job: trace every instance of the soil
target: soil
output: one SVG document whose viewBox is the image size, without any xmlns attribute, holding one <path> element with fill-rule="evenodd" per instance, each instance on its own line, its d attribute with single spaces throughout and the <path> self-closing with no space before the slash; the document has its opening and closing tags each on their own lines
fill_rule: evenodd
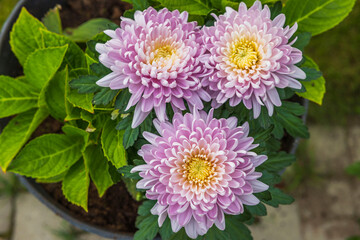
<svg viewBox="0 0 360 240">
<path fill-rule="evenodd" d="M 98 195 L 97 189 L 93 183 L 90 184 L 89 191 L 88 212 L 86 212 L 80 207 L 74 205 L 67 201 L 64 196 L 61 189 L 61 183 L 42 184 L 45 190 L 57 200 L 61 205 L 70 210 L 72 214 L 78 218 L 83 220 L 88 223 L 118 232 L 136 232 L 135 223 L 137 215 L 137 210 L 141 202 L 134 201 L 127 191 L 123 182 L 119 182 L 108 189 L 103 197 L 101 199 Z"/>
<path fill-rule="evenodd" d="M 120 16 L 122 16 L 125 11 L 132 8 L 131 4 L 117 0 L 78 0 L 74 1 L 67 1 L 67 3 L 62 5 L 62 9 L 60 13 L 63 26 L 64 29 L 68 27 L 76 27 L 92 18 L 106 18 L 111 20 L 117 24 L 121 23 L 120 22 Z"/>
</svg>

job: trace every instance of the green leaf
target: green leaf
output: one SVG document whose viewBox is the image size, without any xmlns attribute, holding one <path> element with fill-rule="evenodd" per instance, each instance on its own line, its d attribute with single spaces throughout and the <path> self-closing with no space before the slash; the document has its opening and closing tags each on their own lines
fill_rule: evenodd
<svg viewBox="0 0 360 240">
<path fill-rule="evenodd" d="M 83 146 L 81 150 L 83 152 L 84 152 L 88 142 L 89 138 L 89 133 L 84 130 L 77 127 L 73 126 L 69 124 L 62 126 L 62 131 L 68 136 L 74 139 L 75 140 L 79 138 L 82 138 L 83 140 Z"/>
<path fill-rule="evenodd" d="M 326 92 L 325 87 L 325 80 L 322 76 L 314 80 L 308 81 L 303 81 L 301 82 L 304 86 L 306 88 L 306 92 L 302 93 L 297 93 L 297 96 L 298 95 L 316 103 L 320 105 L 322 105 L 322 101 L 325 93 Z M 304 64 L 302 66 L 306 67 L 313 68 L 319 71 L 319 68 L 315 62 L 310 58 L 306 56 L 305 58 L 306 60 Z"/>
<path fill-rule="evenodd" d="M 55 75 L 50 81 L 46 88 L 45 93 L 45 101 L 51 115 L 53 117 L 58 120 L 63 121 L 66 117 L 67 113 L 66 112 L 65 100 L 66 102 L 65 95 L 65 85 L 67 81 L 67 69 L 62 70 L 64 71 L 60 71 L 55 74 Z"/>
<path fill-rule="evenodd" d="M 30 110 L 26 112 L 22 113 L 18 115 L 9 122 L 3 130 L 0 136 L 0 165 L 4 173 L 12 160 L 17 154 L 26 142 L 27 142 L 31 135 L 40 124 L 48 115 L 48 112 L 42 108 L 37 110 Z"/>
<path fill-rule="evenodd" d="M 159 230 L 157 218 L 159 217 L 156 215 L 149 215 L 145 217 L 144 218 L 141 222 L 140 222 L 138 226 L 137 226 L 139 230 L 135 233 L 134 238 L 134 240 L 153 240 Z"/>
<path fill-rule="evenodd" d="M 228 240 L 230 237 L 230 235 L 228 231 L 226 230 L 223 231 L 216 227 L 216 226 L 212 226 L 204 236 L 204 239 L 209 240 Z"/>
<path fill-rule="evenodd" d="M 83 160 L 80 160 L 70 168 L 65 177 L 62 183 L 62 190 L 64 195 L 68 201 L 78 206 L 81 206 L 87 213 L 88 209 L 88 190 L 90 182 L 88 171 L 85 166 Z"/>
<path fill-rule="evenodd" d="M 286 16 L 286 24 L 291 25 L 297 22 L 299 26 L 299 31 L 306 32 L 310 32 L 313 36 L 319 34 L 332 28 L 341 22 L 351 11 L 355 3 L 355 0 L 307 0 L 303 1 L 295 0 L 288 0 L 283 10 Z"/>
<path fill-rule="evenodd" d="M 50 31 L 60 34 L 62 34 L 62 25 L 59 10 L 61 7 L 60 5 L 56 5 L 54 8 L 49 10 L 42 19 L 42 21 L 46 28 Z"/>
<path fill-rule="evenodd" d="M 131 0 L 131 1 L 133 5 L 134 10 L 138 10 L 142 11 L 146 9 L 150 6 L 147 0 Z"/>
<path fill-rule="evenodd" d="M 70 84 L 70 87 L 78 90 L 78 93 L 93 93 L 98 91 L 102 89 L 102 87 L 98 86 L 95 82 L 99 80 L 99 77 L 91 75 L 87 75 L 85 76 L 81 76 L 78 78 L 71 80 L 69 84 Z"/>
<path fill-rule="evenodd" d="M 92 71 L 98 76 L 98 80 L 99 79 L 109 74 L 110 72 L 111 74 L 111 70 L 103 65 L 104 64 L 98 63 L 94 63 L 90 65 L 91 72 Z"/>
<path fill-rule="evenodd" d="M 113 24 L 112 23 L 109 19 L 101 18 L 96 18 L 88 21 L 82 24 L 76 28 L 66 28 L 64 31 L 64 35 L 68 37 L 71 40 L 77 42 L 86 42 L 92 38 L 99 33 L 104 31 L 105 30 L 109 29 L 109 25 Z"/>
<path fill-rule="evenodd" d="M 8 168 L 8 171 L 35 178 L 46 178 L 56 176 L 69 169 L 81 156 L 81 150 L 84 144 L 83 139 L 70 137 L 62 134 L 45 134 L 29 142 L 12 162 Z"/>
<path fill-rule="evenodd" d="M 113 182 L 108 170 L 109 170 L 108 160 L 105 158 L 100 146 L 94 145 L 89 145 L 86 149 L 86 150 L 83 154 L 84 161 L 86 166 L 89 170 L 90 175 L 98 191 L 100 197 L 102 197 L 107 189 L 114 184 L 113 183 Z"/>
<path fill-rule="evenodd" d="M 56 176 L 47 178 L 37 178 L 36 181 L 38 183 L 53 183 L 62 182 L 65 177 L 65 176 L 67 173 L 67 171 L 64 172 Z"/>
<path fill-rule="evenodd" d="M 124 113 L 131 96 L 131 95 L 128 89 L 122 89 L 116 99 L 115 104 L 115 109 L 119 109 L 120 114 L 121 113 Z"/>
<path fill-rule="evenodd" d="M 94 113 L 94 107 L 92 103 L 93 95 L 92 93 L 85 94 L 81 94 L 76 91 L 78 90 L 73 89 L 69 89 L 67 93 L 67 100 L 75 107 L 77 107 L 85 110 L 91 113 Z"/>
<path fill-rule="evenodd" d="M 139 176 L 139 172 L 130 173 L 132 172 L 130 172 L 133 167 L 136 167 L 132 165 L 127 165 L 122 167 L 117 170 L 119 173 L 123 174 L 124 177 L 127 178 L 135 180 L 138 180 L 143 179 Z"/>
<path fill-rule="evenodd" d="M 41 90 L 54 75 L 59 68 L 63 60 L 68 47 L 67 45 L 60 47 L 51 47 L 43 49 L 39 49 L 35 51 L 29 55 L 27 60 L 24 65 L 24 73 L 29 83 L 30 83 L 35 87 L 40 90 Z"/>
<path fill-rule="evenodd" d="M 35 88 L 28 84 L 20 80 L 5 76 L 0 76 L 0 118 L 11 116 L 29 110 L 29 109 L 37 107 L 38 95 Z"/>
<path fill-rule="evenodd" d="M 102 147 L 106 157 L 107 157 L 109 161 L 111 161 L 116 168 L 119 168 L 123 166 L 127 165 L 126 153 L 124 148 L 123 145 L 123 141 L 124 131 L 118 131 L 114 128 L 116 127 L 116 122 L 110 119 L 108 119 L 103 128 L 103 133 L 102 131 L 101 139 Z"/>
<path fill-rule="evenodd" d="M 45 27 L 39 20 L 34 17 L 24 8 L 22 8 L 21 12 L 10 33 L 10 44 L 11 48 L 15 55 L 18 59 L 21 65 L 23 65 L 29 55 L 37 49 L 42 48 L 42 43 L 40 29 L 45 29 Z"/>
<path fill-rule="evenodd" d="M 138 191 L 136 187 L 137 181 L 136 181 L 132 179 L 123 177 L 122 180 L 125 184 L 127 190 L 130 195 L 131 195 L 133 199 L 137 201 L 141 201 L 143 199 L 144 195 L 142 192 Z"/>
<path fill-rule="evenodd" d="M 240 240 L 238 239 L 245 240 L 251 240 L 253 239 L 251 235 L 251 233 L 248 228 L 244 225 L 240 219 L 240 216 L 242 215 L 227 215 L 225 218 L 226 228 L 225 226 L 226 231 L 230 233 L 229 236 L 229 240 Z"/>
<path fill-rule="evenodd" d="M 93 101 L 95 105 L 105 105 L 111 102 L 117 94 L 120 91 L 116 90 L 113 90 L 109 88 L 102 88 L 100 92 L 99 92 L 94 95 Z"/>
<path fill-rule="evenodd" d="M 309 44 L 311 37 L 311 33 L 305 32 L 303 32 L 296 35 L 298 37 L 296 41 L 292 46 L 299 49 L 299 50 L 304 51 L 304 48 Z"/>
<path fill-rule="evenodd" d="M 294 202 L 294 198 L 287 194 L 286 194 L 279 189 L 277 188 L 270 187 L 268 191 L 270 192 L 272 199 L 268 201 L 263 201 L 267 204 L 274 207 L 278 207 L 281 204 L 285 205 L 286 204 L 290 204 Z"/>
<path fill-rule="evenodd" d="M 296 159 L 294 155 L 293 154 L 289 154 L 285 152 L 278 152 L 280 153 L 273 154 L 269 154 L 268 156 L 268 160 L 267 160 L 257 168 L 260 169 L 265 169 L 269 171 L 276 172 L 283 170 L 286 167 L 292 164 Z"/>
<path fill-rule="evenodd" d="M 138 137 L 139 133 L 139 127 L 133 129 L 130 124 L 126 129 L 123 138 L 123 144 L 125 148 L 126 149 L 127 149 L 132 146 L 133 146 L 135 142 Z"/>
<path fill-rule="evenodd" d="M 288 111 L 290 110 L 285 107 L 281 107 L 279 108 L 275 108 L 276 113 L 274 117 L 276 122 L 277 120 L 287 131 L 290 135 L 294 137 L 309 138 L 309 133 L 307 128 L 304 124 L 301 118 L 298 117 L 294 115 L 294 112 Z M 298 113 L 298 110 L 296 108 L 295 113 Z"/>
<path fill-rule="evenodd" d="M 360 162 L 356 162 L 352 164 L 346 168 L 346 170 L 347 174 L 358 177 L 359 179 L 360 177 Z"/>
<path fill-rule="evenodd" d="M 260 179 L 257 179 L 260 181 L 270 186 L 272 186 L 280 182 L 281 182 L 281 176 L 276 173 L 271 173 L 266 170 L 264 170 L 263 172 L 262 170 L 262 175 Z"/>
<path fill-rule="evenodd" d="M 261 216 L 265 216 L 267 215 L 267 211 L 265 205 L 261 203 L 258 203 L 260 204 L 254 206 L 250 206 L 246 205 L 245 208 L 253 215 Z"/>
<path fill-rule="evenodd" d="M 206 15 L 212 10 L 209 4 L 207 1 L 197 0 L 181 0 L 183 1 L 175 0 L 159 0 L 159 1 L 162 5 L 170 10 L 179 10 L 180 12 L 185 11 L 186 11 L 190 14 L 197 15 Z"/>
<path fill-rule="evenodd" d="M 45 29 L 41 29 L 40 31 L 42 36 L 44 47 L 56 47 L 68 45 L 68 49 L 65 55 L 64 60 L 64 64 L 68 65 L 69 69 L 70 70 L 80 68 L 87 68 L 86 58 L 84 53 L 79 46 L 72 41 L 70 40 L 66 37 L 49 31 Z"/>
</svg>

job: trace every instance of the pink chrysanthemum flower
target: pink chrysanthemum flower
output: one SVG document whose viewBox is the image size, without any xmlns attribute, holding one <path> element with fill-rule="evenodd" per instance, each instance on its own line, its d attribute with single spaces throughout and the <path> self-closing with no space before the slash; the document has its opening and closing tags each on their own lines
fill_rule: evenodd
<svg viewBox="0 0 360 240">
<path fill-rule="evenodd" d="M 263 9 L 260 1 L 256 1 L 252 7 L 248 9 L 244 3 L 240 3 L 238 12 L 229 7 L 226 8 L 225 14 L 218 17 L 213 15 L 216 20 L 214 27 L 204 27 L 204 43 L 209 52 L 206 65 L 213 72 L 201 83 L 208 88 L 211 93 L 213 99 L 212 106 L 217 107 L 229 100 L 230 106 L 237 106 L 242 100 L 247 109 L 253 109 L 255 119 L 259 116 L 262 104 L 266 106 L 271 117 L 274 106 L 280 106 L 281 102 L 276 88 L 282 88 L 289 87 L 297 89 L 301 89 L 301 83 L 295 79 L 303 79 L 306 77 L 304 72 L 294 64 L 301 62 L 303 52 L 291 46 L 296 40 L 289 43 L 289 40 L 297 29 L 297 24 L 290 28 L 288 26 L 283 28 L 285 21 L 285 14 L 278 15 L 274 20 L 270 19 L 270 10 L 266 4 Z"/>
<path fill-rule="evenodd" d="M 140 175 L 143 179 L 136 184 L 138 189 L 147 189 L 146 198 L 158 201 L 150 211 L 155 215 L 159 215 L 158 222 L 160 227 L 168 215 L 170 219 L 173 232 L 178 232 L 183 226 L 189 237 L 193 238 L 205 234 L 214 223 L 219 229 L 224 230 L 225 226 L 224 213 L 234 215 L 242 213 L 244 209 L 243 205 L 257 205 L 260 201 L 252 194 L 267 190 L 268 186 L 258 180 L 262 174 L 255 171 L 255 167 L 264 162 L 268 157 L 250 151 L 258 145 L 253 144 L 253 138 L 248 137 L 249 127 L 247 123 L 242 126 L 237 127 L 237 119 L 233 117 L 226 119 L 213 119 L 212 109 L 208 115 L 204 112 L 195 110 L 193 114 L 188 113 L 183 116 L 178 112 L 174 115 L 172 124 L 168 122 L 161 123 L 156 119 L 154 123 L 160 136 L 144 131 L 144 137 L 152 144 L 145 144 L 139 152 L 147 164 L 134 167 L 131 172 L 140 171 Z"/>
<path fill-rule="evenodd" d="M 128 88 L 132 95 L 126 109 L 136 105 L 132 127 L 138 126 L 154 108 L 157 118 L 161 121 L 165 121 L 167 117 L 165 112 L 167 103 L 171 103 L 174 109 L 185 110 L 184 100 L 192 107 L 199 109 L 203 108 L 202 100 L 211 101 L 210 95 L 202 88 L 200 78 L 205 75 L 205 68 L 200 60 L 205 51 L 202 41 L 202 32 L 195 22 L 188 22 L 188 13 L 163 9 L 158 12 L 151 7 L 144 11 L 135 11 L 134 20 L 122 17 L 121 27 L 114 31 L 110 30 L 105 31 L 112 39 L 104 44 L 96 44 L 96 49 L 100 54 L 99 61 L 112 70 L 110 74 L 99 80 L 96 84 L 113 89 L 121 89 Z"/>
</svg>

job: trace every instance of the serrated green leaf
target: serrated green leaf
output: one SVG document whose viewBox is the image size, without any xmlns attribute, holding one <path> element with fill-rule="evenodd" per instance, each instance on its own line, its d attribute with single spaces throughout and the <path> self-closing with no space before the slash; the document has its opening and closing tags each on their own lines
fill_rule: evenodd
<svg viewBox="0 0 360 240">
<path fill-rule="evenodd" d="M 106 157 L 107 157 L 109 161 L 111 161 L 116 168 L 120 168 L 121 167 L 127 165 L 126 153 L 123 144 L 124 131 L 118 131 L 114 128 L 116 127 L 116 122 L 110 119 L 108 119 L 103 128 L 103 133 L 102 131 L 101 139 L 102 147 Z"/>
<path fill-rule="evenodd" d="M 68 136 L 74 139 L 75 140 L 78 138 L 82 138 L 83 140 L 83 146 L 81 150 L 82 152 L 86 150 L 85 149 L 87 145 L 89 138 L 89 133 L 84 130 L 68 124 L 62 127 L 62 131 Z"/>
<path fill-rule="evenodd" d="M 287 194 L 286 194 L 279 189 L 277 188 L 270 187 L 268 191 L 270 192 L 272 199 L 268 201 L 263 201 L 267 204 L 274 207 L 278 207 L 280 204 L 284 205 L 293 203 L 294 202 L 294 198 Z"/>
<path fill-rule="evenodd" d="M 65 176 L 67 173 L 67 171 L 64 172 L 56 176 L 47 178 L 37 178 L 36 181 L 38 183 L 53 183 L 62 182 L 65 177 Z"/>
<path fill-rule="evenodd" d="M 131 95 L 128 89 L 122 89 L 116 99 L 115 104 L 115 109 L 119 109 L 120 114 L 121 113 L 124 113 L 128 103 L 131 96 Z"/>
<path fill-rule="evenodd" d="M 46 88 L 45 93 L 45 101 L 48 109 L 52 117 L 63 122 L 66 117 L 67 113 L 66 114 L 65 100 L 66 102 L 65 95 L 65 86 L 67 79 L 67 69 L 64 69 L 64 70 L 57 72 L 53 78 L 49 81 L 49 83 Z"/>
<path fill-rule="evenodd" d="M 203 239 L 210 240 L 229 240 L 230 236 L 229 232 L 226 230 L 223 231 L 218 228 L 217 227 L 213 225 L 204 236 Z"/>
<path fill-rule="evenodd" d="M 31 141 L 23 148 L 15 159 L 11 163 L 8 168 L 8 171 L 35 178 L 46 178 L 56 176 L 69 169 L 81 156 L 81 150 L 84 144 L 83 139 L 70 137 L 63 134 L 45 134 Z"/>
<path fill-rule="evenodd" d="M 109 25 L 113 24 L 112 23 L 109 19 L 101 18 L 94 18 L 82 24 L 76 28 L 66 28 L 64 31 L 64 35 L 68 37 L 71 40 L 77 42 L 86 42 L 90 40 L 92 38 L 99 33 L 104 31 L 105 30 L 109 29 Z"/>
<path fill-rule="evenodd" d="M 108 160 L 105 158 L 100 146 L 94 145 L 89 145 L 83 154 L 83 159 L 84 157 L 85 164 L 89 170 L 89 171 L 91 178 L 95 185 L 98 191 L 100 197 L 102 197 L 107 189 L 114 184 L 112 180 L 111 176 L 108 170 L 109 170 Z"/>
<path fill-rule="evenodd" d="M 40 29 L 45 29 L 45 27 L 39 20 L 34 17 L 24 8 L 22 8 L 21 12 L 10 33 L 10 44 L 11 48 L 15 55 L 18 59 L 21 65 L 24 65 L 25 61 L 26 61 L 28 56 L 37 49 L 41 48 L 43 47 L 41 37 Z"/>
<path fill-rule="evenodd" d="M 346 168 L 346 170 L 347 174 L 358 177 L 359 179 L 360 177 L 360 162 L 356 162 L 352 164 Z"/>
<path fill-rule="evenodd" d="M 60 34 L 62 34 L 62 25 L 59 10 L 61 7 L 60 5 L 56 5 L 56 6 L 48 11 L 42 19 L 42 21 L 46 28 L 50 31 Z"/>
<path fill-rule="evenodd" d="M 128 166 L 124 166 L 118 169 L 117 171 L 122 174 L 125 178 L 129 178 L 134 180 L 138 180 L 143 179 L 139 176 L 139 172 L 130 173 L 131 169 L 135 166 L 131 165 L 126 165 Z"/>
<path fill-rule="evenodd" d="M 158 233 L 159 229 L 157 220 L 158 216 L 156 215 L 149 215 L 145 217 L 144 218 L 141 222 L 140 222 L 138 226 L 137 226 L 139 230 L 135 233 L 134 238 L 134 240 L 153 240 L 157 233 Z"/>
<path fill-rule="evenodd" d="M 162 5 L 163 6 L 171 10 L 179 10 L 180 12 L 185 11 L 186 11 L 190 14 L 197 15 L 206 15 L 210 12 L 212 8 L 211 7 L 206 1 L 198 0 L 184 0 L 180 1 L 176 0 L 159 0 L 159 1 Z"/>
<path fill-rule="evenodd" d="M 240 240 L 238 239 L 245 240 L 251 240 L 253 239 L 251 235 L 251 233 L 247 227 L 243 224 L 239 218 L 239 215 L 235 216 L 231 215 L 227 215 L 225 218 L 226 228 L 225 226 L 226 231 L 230 233 L 229 236 L 229 240 Z"/>
<path fill-rule="evenodd" d="M 144 193 L 143 193 L 136 188 L 137 181 L 133 179 L 122 177 L 122 180 L 125 184 L 127 191 L 131 196 L 133 199 L 137 201 L 141 201 L 144 197 Z"/>
<path fill-rule="evenodd" d="M 94 107 L 92 103 L 93 98 L 94 94 L 91 93 L 83 94 L 78 93 L 77 90 L 73 89 L 69 89 L 66 96 L 68 101 L 75 107 L 80 108 L 87 111 L 91 113 L 94 113 Z"/>
<path fill-rule="evenodd" d="M 319 34 L 332 28 L 341 22 L 350 12 L 355 4 L 355 0 L 307 0 L 303 1 L 295 0 L 288 0 L 283 10 L 286 16 L 286 24 L 291 25 L 297 22 L 299 27 L 299 31 L 306 32 L 310 32 L 313 36 Z"/>
<path fill-rule="evenodd" d="M 94 63 L 90 65 L 91 72 L 92 70 L 98 77 L 98 79 L 107 75 L 112 72 L 111 71 L 111 70 L 103 65 L 104 64 L 98 63 Z"/>
<path fill-rule="evenodd" d="M 11 120 L 2 131 L 0 138 L 0 165 L 4 173 L 12 160 L 17 154 L 30 137 L 35 130 L 48 115 L 47 109 L 34 109 L 20 114 Z"/>
<path fill-rule="evenodd" d="M 99 105 L 105 105 L 111 102 L 117 94 L 118 92 L 118 90 L 113 90 L 109 88 L 102 88 L 101 91 L 95 94 L 93 100 L 94 104 Z"/>
<path fill-rule="evenodd" d="M 296 41 L 292 46 L 299 49 L 299 50 L 303 51 L 305 47 L 309 44 L 311 37 L 311 33 L 305 32 L 303 32 L 296 35 L 297 36 L 297 40 Z"/>
<path fill-rule="evenodd" d="M 246 205 L 245 207 L 252 215 L 261 216 L 265 216 L 267 215 L 267 211 L 265 205 L 261 203 L 258 203 L 260 204 L 254 206 L 250 206 Z"/>
<path fill-rule="evenodd" d="M 116 125 L 116 129 L 119 130 L 124 130 L 129 127 L 129 124 L 130 126 L 132 121 L 131 117 L 128 116 L 124 118 Z"/>
<path fill-rule="evenodd" d="M 87 213 L 88 209 L 88 190 L 90 182 L 88 171 L 85 166 L 82 159 L 72 166 L 67 173 L 62 183 L 62 191 L 66 199 L 70 202 L 78 206 L 81 206 Z"/>
<path fill-rule="evenodd" d="M 81 76 L 78 78 L 71 80 L 69 84 L 70 84 L 70 87 L 78 90 L 78 93 L 93 93 L 98 91 L 102 89 L 102 87 L 98 86 L 95 82 L 99 80 L 99 77 L 90 75 L 85 75 L 87 76 Z"/>
<path fill-rule="evenodd" d="M 326 91 L 325 86 L 325 80 L 322 76 L 314 80 L 302 82 L 302 83 L 306 89 L 306 92 L 296 94 L 300 96 L 316 103 L 320 105 L 322 105 L 322 103 L 323 97 Z M 310 58 L 306 56 L 305 58 L 306 60 L 304 64 L 302 66 L 306 67 L 313 68 L 319 71 L 319 68 L 315 62 Z"/>
<path fill-rule="evenodd" d="M 292 113 L 288 111 L 289 110 L 283 107 L 279 107 L 281 108 L 275 108 L 276 113 L 274 117 L 276 122 L 278 120 L 281 124 L 287 131 L 290 135 L 294 137 L 309 138 L 309 133 L 307 128 L 304 124 L 301 118 L 300 118 L 296 116 Z"/>
<path fill-rule="evenodd" d="M 87 68 L 86 60 L 84 52 L 83 52 L 79 46 L 70 40 L 66 37 L 49 31 L 45 29 L 41 29 L 40 31 L 42 36 L 43 42 L 45 48 L 50 47 L 56 47 L 68 45 L 68 49 L 65 55 L 64 60 L 64 65 L 63 67 L 68 64 L 69 70 L 73 69 L 82 68 Z"/>
<path fill-rule="evenodd" d="M 127 149 L 132 146 L 133 146 L 138 137 L 139 133 L 139 127 L 133 129 L 130 124 L 125 130 L 125 132 L 123 138 L 123 144 L 125 148 L 126 149 Z"/>
<path fill-rule="evenodd" d="M 289 154 L 285 152 L 279 152 L 275 154 L 269 154 L 268 156 L 268 160 L 267 160 L 257 168 L 260 169 L 258 170 L 265 169 L 269 171 L 276 172 L 283 170 L 286 167 L 292 164 L 296 159 L 294 155 L 293 154 Z"/>
<path fill-rule="evenodd" d="M 138 10 L 142 11 L 146 9 L 150 6 L 147 0 L 131 0 L 131 1 L 133 5 L 134 10 Z"/>
<path fill-rule="evenodd" d="M 0 118 L 11 116 L 29 110 L 29 109 L 37 107 L 38 95 L 35 88 L 28 84 L 27 84 L 20 80 L 5 76 L 0 76 Z"/>
<path fill-rule="evenodd" d="M 36 50 L 28 56 L 27 60 L 24 65 L 24 73 L 26 77 L 28 82 L 38 89 L 41 90 L 54 75 L 59 68 L 63 60 L 68 47 L 67 45 L 59 47 L 52 47 L 41 49 Z"/>
</svg>

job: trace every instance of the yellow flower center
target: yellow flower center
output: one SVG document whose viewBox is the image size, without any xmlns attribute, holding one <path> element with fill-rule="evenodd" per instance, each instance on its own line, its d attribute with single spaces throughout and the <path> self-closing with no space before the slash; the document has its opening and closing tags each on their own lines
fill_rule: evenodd
<svg viewBox="0 0 360 240">
<path fill-rule="evenodd" d="M 260 58 L 258 50 L 258 47 L 256 42 L 247 40 L 243 38 L 233 41 L 229 48 L 230 52 L 229 56 L 230 62 L 234 64 L 238 69 L 248 69 L 255 65 L 256 65 Z"/>
<path fill-rule="evenodd" d="M 176 50 L 171 47 L 172 46 L 167 45 L 160 47 L 156 49 L 155 49 L 154 53 L 154 57 L 151 62 L 151 65 L 154 61 L 157 62 L 161 59 L 167 60 L 168 59 L 172 57 L 172 55 L 176 53 Z"/>
<path fill-rule="evenodd" d="M 212 164 L 205 158 L 203 157 L 193 157 L 186 163 L 185 170 L 187 173 L 187 179 L 195 183 L 202 183 L 206 181 L 213 173 L 214 172 Z"/>
</svg>

